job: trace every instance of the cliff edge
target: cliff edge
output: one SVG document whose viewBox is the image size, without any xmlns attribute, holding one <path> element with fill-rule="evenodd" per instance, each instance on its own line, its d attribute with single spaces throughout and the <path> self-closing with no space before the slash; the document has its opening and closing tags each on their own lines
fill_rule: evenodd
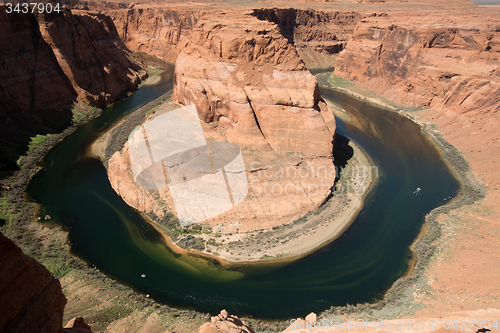
<svg viewBox="0 0 500 333">
<path fill-rule="evenodd" d="M 20 248 L 0 232 L 0 288 L 0 331 L 5 333 L 12 332 L 53 332 L 64 333 L 63 326 L 63 313 L 66 302 L 59 280 L 55 279 L 45 267 L 34 259 L 24 254 Z"/>
</svg>

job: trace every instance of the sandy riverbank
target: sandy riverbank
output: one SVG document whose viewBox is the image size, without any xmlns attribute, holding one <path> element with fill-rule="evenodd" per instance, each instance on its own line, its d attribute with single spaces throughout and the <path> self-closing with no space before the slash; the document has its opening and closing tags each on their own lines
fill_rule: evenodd
<svg viewBox="0 0 500 333">
<path fill-rule="evenodd" d="M 302 257 L 335 240 L 350 226 L 363 206 L 365 195 L 369 192 L 376 182 L 376 172 L 367 172 L 365 177 L 358 174 L 353 170 L 373 170 L 374 166 L 368 156 L 351 141 L 349 145 L 354 150 L 354 154 L 345 169 L 347 174 L 342 175 L 336 193 L 323 205 L 317 211 L 311 212 L 294 223 L 287 224 L 273 230 L 230 235 L 221 237 L 222 241 L 214 248 L 218 256 L 228 261 L 234 262 L 262 260 L 291 259 Z M 262 248 L 259 243 L 271 244 Z M 255 243 L 256 238 L 262 242 Z"/>
</svg>

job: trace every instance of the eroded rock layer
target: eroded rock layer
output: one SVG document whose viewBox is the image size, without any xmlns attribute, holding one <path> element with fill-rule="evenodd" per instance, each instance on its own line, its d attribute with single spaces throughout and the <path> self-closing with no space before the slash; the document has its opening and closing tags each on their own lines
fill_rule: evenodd
<svg viewBox="0 0 500 333">
<path fill-rule="evenodd" d="M 463 18 L 459 15 L 452 19 L 437 15 L 421 20 L 417 17 L 410 17 L 407 21 L 392 16 L 367 18 L 357 26 L 353 39 L 339 57 L 335 71 L 336 75 L 355 81 L 398 104 L 414 107 L 430 106 L 442 107 L 462 113 L 482 113 L 500 110 L 500 78 L 498 74 L 500 55 L 500 32 L 492 25 L 464 13 Z"/>
<path fill-rule="evenodd" d="M 170 4 L 164 2 L 153 5 L 146 3 L 109 2 L 88 0 L 79 2 L 77 8 L 94 12 L 102 12 L 112 17 L 119 33 L 126 46 L 132 50 L 141 51 L 153 54 L 171 63 L 175 63 L 176 58 L 186 44 L 199 19 L 220 19 L 220 10 L 216 10 L 206 4 L 199 3 L 190 5 L 182 3 Z M 322 10 L 289 8 L 258 8 L 267 4 L 255 3 L 256 9 L 248 11 L 257 19 L 272 22 L 277 24 L 283 36 L 293 45 L 308 68 L 334 68 L 338 53 L 342 51 L 350 40 L 356 24 L 365 16 L 374 15 L 382 15 L 369 12 L 355 12 L 350 8 Z M 225 17 L 231 17 L 240 13 L 238 9 L 230 11 L 226 10 Z"/>
<path fill-rule="evenodd" d="M 297 152 L 309 155 L 331 156 L 335 131 L 335 121 L 325 103 L 321 101 L 316 78 L 307 71 L 303 62 L 298 56 L 293 46 L 283 37 L 275 24 L 265 21 L 260 21 L 248 15 L 241 15 L 237 17 L 238 25 L 216 20 L 202 20 L 193 32 L 189 43 L 177 59 L 176 64 L 174 90 L 174 99 L 182 105 L 195 104 L 201 120 L 207 123 L 217 121 L 228 128 L 226 134 L 229 141 L 251 149 Z"/>
<path fill-rule="evenodd" d="M 282 33 L 297 50 L 300 56 L 309 68 L 329 68 L 334 67 L 338 54 L 343 50 L 350 39 L 356 25 L 366 14 L 349 11 L 325 11 L 310 9 L 282 8 L 263 8 L 254 10 L 252 15 L 261 20 L 265 20 L 276 23 L 279 27 Z"/>
<path fill-rule="evenodd" d="M 22 113 L 31 114 L 35 117 L 42 118 L 43 111 L 67 109 L 79 97 L 84 101 L 94 106 L 105 106 L 138 86 L 142 69 L 127 59 L 129 51 L 122 43 L 111 19 L 105 15 L 82 13 L 76 16 L 68 12 L 33 16 L 29 14 L 7 14 L 4 8 L 0 12 L 0 54 L 2 61 L 0 65 L 0 97 L 1 115 L 5 118 Z"/>
<path fill-rule="evenodd" d="M 177 56 L 187 42 L 189 36 L 202 12 L 193 10 L 188 6 L 181 4 L 174 6 L 166 7 L 162 4 L 139 4 L 119 3 L 103 1 L 94 1 L 80 1 L 77 8 L 83 10 L 88 10 L 94 12 L 103 12 L 112 18 L 117 29 L 119 35 L 127 47 L 132 50 L 144 52 L 157 56 L 169 62 L 174 63 Z"/>
</svg>

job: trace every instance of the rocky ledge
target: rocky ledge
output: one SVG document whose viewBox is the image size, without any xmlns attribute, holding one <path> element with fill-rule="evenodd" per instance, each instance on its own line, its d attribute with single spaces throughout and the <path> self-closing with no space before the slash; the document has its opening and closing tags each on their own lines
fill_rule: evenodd
<svg viewBox="0 0 500 333">
<path fill-rule="evenodd" d="M 174 99 L 179 103 L 184 105 L 195 104 L 201 120 L 207 123 L 218 121 L 222 125 L 227 127 L 226 138 L 244 148 L 294 152 L 308 155 L 331 156 L 335 131 L 335 121 L 332 113 L 321 99 L 316 78 L 309 73 L 293 46 L 284 38 L 276 24 L 265 21 L 260 21 L 249 15 L 243 15 L 218 21 L 213 19 L 201 21 L 192 33 L 189 43 L 176 60 Z"/>
</svg>

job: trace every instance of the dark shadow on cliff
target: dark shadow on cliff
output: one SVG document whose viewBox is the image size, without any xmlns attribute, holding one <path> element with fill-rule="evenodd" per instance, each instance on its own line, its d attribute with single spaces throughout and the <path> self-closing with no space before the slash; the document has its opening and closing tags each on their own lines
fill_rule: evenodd
<svg viewBox="0 0 500 333">
<path fill-rule="evenodd" d="M 69 107 L 64 111 L 46 110 L 39 118 L 35 115 L 32 117 L 25 117 L 18 114 L 8 117 L 1 117 L 0 120 L 0 180 L 9 175 L 9 171 L 19 170 L 17 161 L 28 152 L 32 138 L 38 135 L 42 135 L 58 133 L 67 127 L 71 125 L 72 119 L 72 113 Z M 29 158 L 35 158 L 38 156 L 28 157 Z"/>
<path fill-rule="evenodd" d="M 297 22 L 297 10 L 293 8 L 282 9 L 282 8 L 270 8 L 266 9 L 254 9 L 251 15 L 255 17 L 260 20 L 266 20 L 277 24 L 279 28 L 281 33 L 288 41 L 292 46 L 295 43 L 294 38 L 294 32 L 298 25 Z"/>
<path fill-rule="evenodd" d="M 19 170 L 19 159 L 29 151 L 30 146 L 39 147 L 46 144 L 45 138 L 39 137 L 32 141 L 35 136 L 59 133 L 73 125 L 73 107 L 82 101 L 94 107 L 103 107 L 119 99 L 123 99 L 132 91 L 136 90 L 140 79 L 142 67 L 134 61 L 141 56 L 134 57 L 121 41 L 111 18 L 101 14 L 74 15 L 68 10 L 39 15 L 16 13 L 7 14 L 4 6 L 0 6 L 0 31 L 4 38 L 0 40 L 0 180 L 10 175 L 12 171 Z M 78 109 L 75 120 L 78 123 L 91 116 L 93 111 Z M 24 158 L 32 164 L 33 158 L 37 160 L 42 156 L 36 153 Z"/>
<path fill-rule="evenodd" d="M 17 162 L 29 149 L 30 139 L 38 134 L 43 135 L 60 132 L 71 124 L 72 116 L 71 107 L 76 100 L 77 95 L 70 82 L 59 65 L 51 47 L 45 41 L 41 34 L 37 20 L 32 14 L 12 13 L 6 14 L 3 6 L 0 6 L 0 30 L 4 37 L 0 50 L 0 83 L 0 151 L 0 179 L 4 178 L 10 171 L 19 169 Z M 54 14 L 51 18 L 62 17 L 63 13 L 59 15 Z"/>
<path fill-rule="evenodd" d="M 353 148 L 349 145 L 350 141 L 347 137 L 337 134 L 336 135 L 336 139 L 333 153 L 334 159 L 334 163 L 337 168 L 341 170 L 341 169 L 345 168 L 349 160 L 353 157 L 354 153 Z"/>
</svg>

